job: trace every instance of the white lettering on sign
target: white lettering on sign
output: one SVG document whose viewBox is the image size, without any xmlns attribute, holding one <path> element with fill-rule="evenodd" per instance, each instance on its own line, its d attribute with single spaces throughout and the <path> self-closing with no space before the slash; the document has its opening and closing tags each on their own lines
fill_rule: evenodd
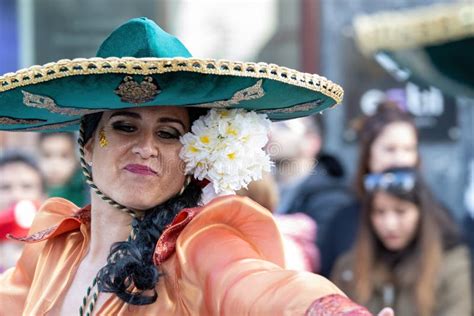
<svg viewBox="0 0 474 316">
<path fill-rule="evenodd" d="M 406 108 L 412 114 L 418 117 L 438 117 L 443 115 L 445 106 L 445 102 L 441 90 L 431 86 L 429 89 L 422 89 L 409 81 L 405 87 L 404 94 L 405 101 L 399 106 L 402 108 Z M 363 114 L 369 116 L 375 113 L 378 105 L 387 99 L 387 95 L 384 91 L 377 89 L 369 89 L 361 96 L 360 103 L 360 107 Z"/>
<path fill-rule="evenodd" d="M 405 91 L 406 91 L 407 105 L 408 111 L 417 116 L 441 116 L 444 111 L 444 101 L 443 96 L 440 90 L 434 87 L 431 87 L 427 90 L 423 90 L 411 82 L 407 83 Z"/>
</svg>

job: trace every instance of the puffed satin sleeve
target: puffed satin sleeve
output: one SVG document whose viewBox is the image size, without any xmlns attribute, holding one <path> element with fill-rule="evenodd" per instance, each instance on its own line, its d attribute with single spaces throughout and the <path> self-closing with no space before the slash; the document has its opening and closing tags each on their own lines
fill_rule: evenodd
<svg viewBox="0 0 474 316">
<path fill-rule="evenodd" d="M 280 235 L 270 212 L 248 198 L 232 197 L 215 201 L 203 209 L 187 226 L 179 236 L 176 246 L 176 254 L 181 267 L 181 292 L 185 305 L 194 306 L 198 300 L 203 302 L 200 307 L 199 315 L 304 315 L 317 299 L 330 294 L 344 294 L 328 280 L 312 273 L 284 270 L 284 257 Z"/>
<path fill-rule="evenodd" d="M 25 244 L 23 251 L 15 267 L 9 269 L 0 275 L 0 315 L 21 315 L 27 302 L 30 287 L 34 277 L 38 259 L 42 251 L 46 241 Z M 41 208 L 36 215 L 30 230 L 30 234 L 38 232 L 57 224 L 66 215 L 72 214 L 77 207 L 73 204 L 63 199 L 49 199 Z"/>
<path fill-rule="evenodd" d="M 9 269 L 0 275 L 0 300 L 1 304 L 0 311 L 0 315 L 8 315 L 3 313 L 8 312 L 12 315 L 21 315 L 26 301 L 34 272 L 34 266 L 38 256 L 38 252 L 41 249 L 36 249 L 36 247 L 25 247 L 22 256 L 14 268 Z"/>
</svg>

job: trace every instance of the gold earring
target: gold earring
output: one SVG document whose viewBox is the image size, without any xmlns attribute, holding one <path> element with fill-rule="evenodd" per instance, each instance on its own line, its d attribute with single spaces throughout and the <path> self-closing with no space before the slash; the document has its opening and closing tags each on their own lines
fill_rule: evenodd
<svg viewBox="0 0 474 316">
<path fill-rule="evenodd" d="M 108 141 L 105 134 L 104 128 L 101 128 L 99 132 L 99 144 L 102 149 L 108 145 Z"/>
<path fill-rule="evenodd" d="M 186 188 L 189 184 L 191 181 L 191 176 L 186 176 L 185 181 L 182 188 L 181 189 L 178 195 L 182 195 Z"/>
</svg>

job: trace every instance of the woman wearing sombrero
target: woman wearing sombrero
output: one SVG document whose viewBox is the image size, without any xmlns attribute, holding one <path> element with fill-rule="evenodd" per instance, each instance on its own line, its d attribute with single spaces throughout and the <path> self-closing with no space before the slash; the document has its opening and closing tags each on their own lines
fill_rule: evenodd
<svg viewBox="0 0 474 316">
<path fill-rule="evenodd" d="M 93 315 L 233 315 L 250 314 L 369 315 L 366 309 L 353 303 L 328 280 L 313 274 L 285 270 L 283 253 L 278 231 L 269 212 L 249 199 L 237 197 L 231 194 L 256 179 L 271 165 L 262 148 L 266 144 L 269 120 L 281 120 L 317 113 L 342 101 L 342 89 L 324 78 L 272 65 L 193 59 L 183 45 L 147 18 L 132 19 L 112 33 L 101 46 L 96 58 L 67 60 L 35 67 L 0 77 L 0 124 L 2 130 L 17 131 L 27 130 L 56 131 L 80 129 L 81 163 L 91 189 L 91 206 L 79 208 L 64 199 L 51 199 L 42 206 L 27 237 L 11 237 L 26 242 L 22 256 L 15 267 L 0 276 L 0 297 L 2 314 L 45 315 Z"/>
</svg>

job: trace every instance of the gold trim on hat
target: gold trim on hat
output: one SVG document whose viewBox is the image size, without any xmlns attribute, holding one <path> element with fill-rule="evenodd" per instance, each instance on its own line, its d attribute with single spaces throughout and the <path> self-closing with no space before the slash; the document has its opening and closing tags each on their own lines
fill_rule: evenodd
<svg viewBox="0 0 474 316">
<path fill-rule="evenodd" d="M 190 105 L 194 107 L 211 108 L 226 108 L 234 106 L 238 104 L 242 101 L 247 101 L 262 98 L 265 94 L 265 93 L 262 87 L 262 78 L 256 82 L 257 83 L 247 88 L 239 90 L 228 100 L 214 101 L 214 102 Z"/>
<path fill-rule="evenodd" d="M 274 114 L 287 113 L 304 112 L 312 110 L 318 107 L 323 103 L 321 98 L 317 100 L 297 105 L 291 107 L 272 109 L 265 110 L 261 110 L 257 111 L 260 112 L 268 114 Z"/>
<path fill-rule="evenodd" d="M 65 122 L 46 125 L 45 125 L 34 127 L 11 130 L 9 131 L 38 131 L 51 130 L 60 129 L 73 125 L 79 125 L 80 123 L 80 118 L 76 120 Z"/>
<path fill-rule="evenodd" d="M 17 124 L 25 125 L 25 124 L 29 125 L 45 123 L 46 122 L 45 120 L 37 119 L 29 119 L 15 118 L 4 116 L 0 116 L 0 125 L 19 125 Z"/>
<path fill-rule="evenodd" d="M 354 23 L 355 36 L 359 47 L 364 54 L 369 55 L 381 50 L 394 50 L 415 48 L 420 46 L 437 45 L 450 41 L 463 39 L 474 35 L 474 6 L 471 1 L 463 1 L 463 2 L 439 4 L 402 10 L 382 12 L 370 15 L 362 15 L 355 18 Z"/>
<path fill-rule="evenodd" d="M 25 106 L 43 109 L 45 109 L 53 113 L 71 116 L 81 116 L 93 113 L 105 111 L 98 109 L 99 110 L 80 109 L 61 107 L 58 106 L 53 99 L 49 97 L 31 93 L 24 90 L 22 90 L 23 96 L 23 102 Z"/>
<path fill-rule="evenodd" d="M 319 92 L 333 99 L 338 103 L 342 102 L 343 94 L 343 88 L 322 76 L 300 72 L 273 64 L 245 62 L 236 62 L 224 60 L 185 58 L 137 58 L 129 57 L 121 58 L 111 57 L 109 58 L 94 58 L 86 59 L 82 58 L 71 60 L 62 60 L 41 66 L 35 66 L 12 73 L 8 73 L 0 77 L 0 92 L 11 90 L 15 88 L 50 81 L 56 79 L 78 75 L 109 74 L 148 75 L 176 72 L 192 72 L 206 74 L 236 76 L 255 78 L 265 78 L 281 82 Z"/>
<path fill-rule="evenodd" d="M 153 78 L 149 76 L 144 77 L 140 83 L 136 82 L 132 76 L 126 76 L 121 83 L 114 92 L 120 97 L 122 102 L 125 102 L 135 104 L 135 105 L 152 101 L 161 91 L 156 83 L 153 82 Z"/>
</svg>

